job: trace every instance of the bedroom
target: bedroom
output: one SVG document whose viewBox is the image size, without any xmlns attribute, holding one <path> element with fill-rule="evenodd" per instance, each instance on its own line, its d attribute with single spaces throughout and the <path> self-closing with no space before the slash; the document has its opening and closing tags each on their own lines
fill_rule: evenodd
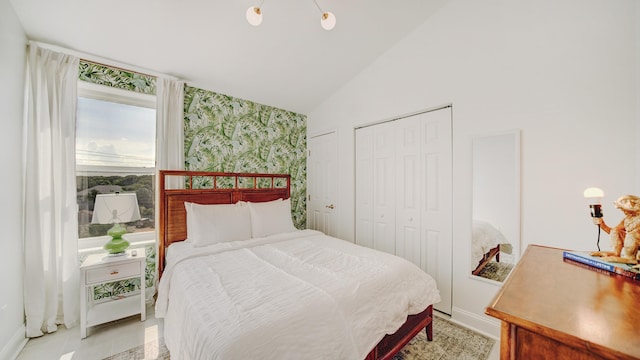
<svg viewBox="0 0 640 360">
<path fill-rule="evenodd" d="M 479 3 L 471 1 L 449 1 L 410 34 L 392 46 L 374 62 L 317 106 L 307 112 L 307 134 L 311 136 L 333 130 L 337 132 L 341 158 L 338 169 L 345 184 L 353 184 L 353 127 L 448 103 L 453 103 L 454 148 L 453 239 L 454 252 L 463 265 L 453 267 L 453 317 L 476 328 L 497 334 L 497 324 L 483 315 L 484 309 L 497 290 L 497 286 L 469 278 L 467 273 L 471 232 L 471 140 L 474 135 L 519 128 L 522 132 L 521 245 L 539 244 L 578 249 L 592 249 L 595 236 L 582 195 L 583 189 L 596 184 L 612 196 L 605 199 L 605 214 L 618 215 L 611 203 L 617 195 L 638 193 L 638 123 L 640 116 L 639 24 L 640 12 L 636 1 L 575 1 L 516 2 L 496 1 Z M 2 1 L 2 103 L 5 115 L 2 143 L 6 155 L 21 147 L 23 46 L 27 38 L 10 3 Z M 0 256 L 3 267 L 2 281 L 6 289 L 16 289 L 0 294 L 0 349 L 7 345 L 22 323 L 22 278 L 21 245 L 21 202 L 18 192 L 4 192 L 2 202 L 4 209 L 5 249 Z M 339 220 L 338 235 L 353 241 L 353 214 L 347 212 Z M 339 194 L 341 209 L 353 208 L 353 187 L 344 187 Z M 12 173 L 20 173 L 20 156 L 4 157 L 5 169 Z M 23 182 L 17 175 L 5 184 L 18 189 Z"/>
</svg>

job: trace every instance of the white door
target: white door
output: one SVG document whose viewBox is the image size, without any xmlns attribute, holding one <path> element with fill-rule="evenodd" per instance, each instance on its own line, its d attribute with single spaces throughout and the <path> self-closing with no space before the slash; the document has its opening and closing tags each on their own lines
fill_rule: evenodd
<svg viewBox="0 0 640 360">
<path fill-rule="evenodd" d="M 355 190 L 356 194 L 355 205 L 356 210 L 355 227 L 355 240 L 356 244 L 372 248 L 374 247 L 373 238 L 373 201 L 374 197 L 373 186 L 374 181 L 373 174 L 373 131 L 372 127 L 358 129 L 355 133 L 356 154 L 355 165 L 355 171 L 356 183 Z"/>
<path fill-rule="evenodd" d="M 421 120 L 420 116 L 413 116 L 396 122 L 396 200 L 396 255 L 406 259 L 421 267 L 421 200 L 423 190 L 420 167 L 421 159 Z"/>
<path fill-rule="evenodd" d="M 421 198 L 421 215 L 422 247 L 423 253 L 421 257 L 422 268 L 436 280 L 442 300 L 433 307 L 443 313 L 451 314 L 452 299 L 452 265 L 453 261 L 452 244 L 452 126 L 451 107 L 419 115 L 421 123 L 420 139 L 421 143 L 421 179 L 423 194 Z"/>
<path fill-rule="evenodd" d="M 451 108 L 444 108 L 393 121 L 357 129 L 355 138 L 356 158 L 356 243 L 400 256 L 416 264 L 435 279 L 443 301 L 433 305 L 435 309 L 451 315 L 452 299 L 452 129 Z"/>
<path fill-rule="evenodd" d="M 373 126 L 373 175 L 374 179 L 373 184 L 374 193 L 373 200 L 373 248 L 379 250 L 393 254 L 395 254 L 395 218 L 396 214 L 395 207 L 395 145 L 396 145 L 394 129 L 395 125 L 393 121 Z"/>
<path fill-rule="evenodd" d="M 307 227 L 311 229 L 317 230 L 331 236 L 337 236 L 337 163 L 337 136 L 335 132 L 332 132 L 310 138 L 308 143 L 307 176 L 307 201 Z"/>
</svg>

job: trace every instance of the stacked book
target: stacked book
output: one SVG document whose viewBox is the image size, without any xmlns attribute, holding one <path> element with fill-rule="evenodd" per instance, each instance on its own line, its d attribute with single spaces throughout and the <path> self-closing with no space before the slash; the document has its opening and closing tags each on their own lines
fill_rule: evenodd
<svg viewBox="0 0 640 360">
<path fill-rule="evenodd" d="M 640 270 L 636 268 L 633 268 L 634 265 L 625 264 L 605 261 L 600 257 L 590 256 L 589 252 L 569 251 L 564 251 L 563 254 L 564 261 L 573 264 L 584 267 L 606 274 L 616 274 L 635 280 L 640 280 Z"/>
</svg>

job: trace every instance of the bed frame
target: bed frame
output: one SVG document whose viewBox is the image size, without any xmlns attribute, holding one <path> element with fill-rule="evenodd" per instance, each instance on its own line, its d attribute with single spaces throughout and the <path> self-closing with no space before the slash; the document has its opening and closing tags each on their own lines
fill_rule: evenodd
<svg viewBox="0 0 640 360">
<path fill-rule="evenodd" d="M 202 204 L 230 204 L 242 201 L 261 202 L 275 200 L 279 198 L 285 199 L 290 197 L 290 175 L 282 174 L 233 173 L 171 170 L 159 170 L 159 223 L 158 278 L 160 278 L 165 267 L 165 258 L 166 250 L 172 243 L 186 240 L 186 211 L 183 202 L 192 202 Z M 393 334 L 385 336 L 371 352 L 367 355 L 366 360 L 389 360 L 424 328 L 429 341 L 433 339 L 432 330 L 433 308 L 431 304 L 425 310 L 418 314 L 408 316 L 407 321 Z M 209 179 L 210 188 L 197 188 L 195 183 L 202 179 Z M 223 179 L 234 184 L 232 188 L 219 188 L 219 179 Z M 179 182 L 179 188 L 167 188 L 173 182 Z"/>
<path fill-rule="evenodd" d="M 500 249 L 500 244 L 498 244 L 495 248 L 491 248 L 487 253 L 485 253 L 483 257 L 479 262 L 476 268 L 472 271 L 472 275 L 479 275 L 480 273 L 484 268 L 491 260 L 495 255 L 496 261 L 497 262 L 499 262 L 500 258 L 499 259 Z"/>
</svg>

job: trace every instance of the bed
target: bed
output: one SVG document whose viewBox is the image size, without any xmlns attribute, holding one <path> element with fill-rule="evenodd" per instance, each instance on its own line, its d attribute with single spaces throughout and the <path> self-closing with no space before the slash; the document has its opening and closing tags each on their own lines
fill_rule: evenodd
<svg viewBox="0 0 640 360">
<path fill-rule="evenodd" d="M 507 239 L 505 237 L 497 228 L 488 222 L 474 219 L 473 221 L 472 242 L 472 267 L 475 266 L 471 273 L 478 276 L 488 263 L 495 257 L 497 263 L 500 261 L 500 252 L 502 247 L 508 247 Z"/>
<path fill-rule="evenodd" d="M 418 268 L 401 258 L 366 248 L 310 230 L 291 229 L 292 224 L 272 225 L 281 221 L 273 215 L 288 210 L 290 224 L 290 175 L 218 173 L 164 170 L 159 172 L 159 234 L 158 271 L 160 279 L 156 304 L 156 316 L 164 319 L 165 341 L 173 359 L 201 358 L 322 359 L 390 359 L 424 328 L 428 339 L 432 340 L 432 304 L 441 300 L 434 280 Z M 235 223 L 229 216 L 234 212 L 243 213 L 249 208 L 252 237 L 245 239 L 241 225 L 236 230 L 221 235 L 238 238 L 232 241 L 210 241 L 204 234 L 220 235 L 208 225 L 194 226 L 195 215 L 217 213 L 226 224 Z M 210 188 L 195 188 L 193 184 L 207 178 Z M 185 184 L 169 190 L 166 184 L 177 179 Z M 223 189 L 217 188 L 222 179 L 228 186 Z"/>
</svg>

